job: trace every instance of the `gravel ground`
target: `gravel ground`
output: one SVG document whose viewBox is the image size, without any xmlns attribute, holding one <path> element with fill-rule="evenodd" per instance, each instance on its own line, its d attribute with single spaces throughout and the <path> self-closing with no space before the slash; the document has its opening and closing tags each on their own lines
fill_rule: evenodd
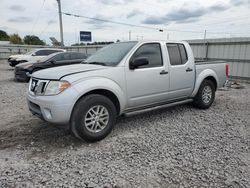
<svg viewBox="0 0 250 188">
<path fill-rule="evenodd" d="M 212 107 L 207 110 L 198 110 L 189 105 L 184 105 L 166 109 L 161 109 L 125 118 L 120 118 L 113 132 L 105 139 L 96 143 L 88 143 L 77 140 L 65 131 L 38 119 L 30 114 L 27 107 L 25 97 L 26 83 L 18 83 L 13 80 L 13 70 L 2 60 L 0 66 L 0 187 L 127 187 L 250 187 L 250 85 L 245 84 L 243 89 L 222 89 L 216 93 L 216 99 Z"/>
</svg>

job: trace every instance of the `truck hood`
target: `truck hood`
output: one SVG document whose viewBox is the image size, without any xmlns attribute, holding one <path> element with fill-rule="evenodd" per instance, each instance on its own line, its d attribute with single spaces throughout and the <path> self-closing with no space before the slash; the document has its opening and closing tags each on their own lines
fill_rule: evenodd
<svg viewBox="0 0 250 188">
<path fill-rule="evenodd" d="M 71 65 L 58 67 L 50 68 L 38 71 L 32 74 L 32 78 L 33 77 L 40 79 L 59 80 L 66 76 L 68 76 L 74 74 L 98 70 L 107 69 L 108 67 L 103 66 L 99 65 L 85 64 L 74 64 L 76 65 Z"/>
</svg>

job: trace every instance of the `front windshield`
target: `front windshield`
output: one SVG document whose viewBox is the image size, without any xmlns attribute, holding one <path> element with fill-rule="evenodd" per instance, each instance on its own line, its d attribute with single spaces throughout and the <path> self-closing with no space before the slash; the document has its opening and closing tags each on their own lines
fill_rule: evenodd
<svg viewBox="0 0 250 188">
<path fill-rule="evenodd" d="M 124 57 L 134 46 L 137 42 L 120 42 L 122 43 L 117 43 L 111 44 L 101 49 L 84 61 L 84 63 L 95 64 L 97 64 L 109 66 L 114 66 L 118 64 Z"/>
<path fill-rule="evenodd" d="M 58 54 L 63 53 L 61 52 L 56 52 L 58 53 L 53 53 L 44 57 L 43 58 L 39 60 L 39 62 L 43 62 L 47 61 L 52 58 Z"/>
</svg>

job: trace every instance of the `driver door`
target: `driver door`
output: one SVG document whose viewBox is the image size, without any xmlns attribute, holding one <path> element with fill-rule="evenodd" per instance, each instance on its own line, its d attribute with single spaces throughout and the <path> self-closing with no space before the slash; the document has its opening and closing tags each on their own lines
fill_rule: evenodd
<svg viewBox="0 0 250 188">
<path fill-rule="evenodd" d="M 169 80 L 168 67 L 163 63 L 162 48 L 161 43 L 145 43 L 140 46 L 134 53 L 127 64 L 126 69 L 126 80 L 127 92 L 128 108 L 139 107 L 149 105 L 155 103 L 162 102 L 167 100 L 169 85 Z M 129 63 L 137 58 L 147 58 L 149 63 L 148 65 L 144 65 L 132 70 L 129 67 Z"/>
</svg>

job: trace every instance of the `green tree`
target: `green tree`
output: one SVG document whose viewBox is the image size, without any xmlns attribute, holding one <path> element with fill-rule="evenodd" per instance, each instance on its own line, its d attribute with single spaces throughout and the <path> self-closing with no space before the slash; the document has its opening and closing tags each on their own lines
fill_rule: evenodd
<svg viewBox="0 0 250 188">
<path fill-rule="evenodd" d="M 22 44 L 22 40 L 20 36 L 17 34 L 13 34 L 9 36 L 9 41 L 13 44 Z"/>
<path fill-rule="evenodd" d="M 44 42 L 38 37 L 34 35 L 26 35 L 24 38 L 24 43 L 30 45 L 45 45 L 45 42 Z"/>
<path fill-rule="evenodd" d="M 9 39 L 9 35 L 5 32 L 6 31 L 0 30 L 0 41 L 8 41 Z"/>
</svg>

